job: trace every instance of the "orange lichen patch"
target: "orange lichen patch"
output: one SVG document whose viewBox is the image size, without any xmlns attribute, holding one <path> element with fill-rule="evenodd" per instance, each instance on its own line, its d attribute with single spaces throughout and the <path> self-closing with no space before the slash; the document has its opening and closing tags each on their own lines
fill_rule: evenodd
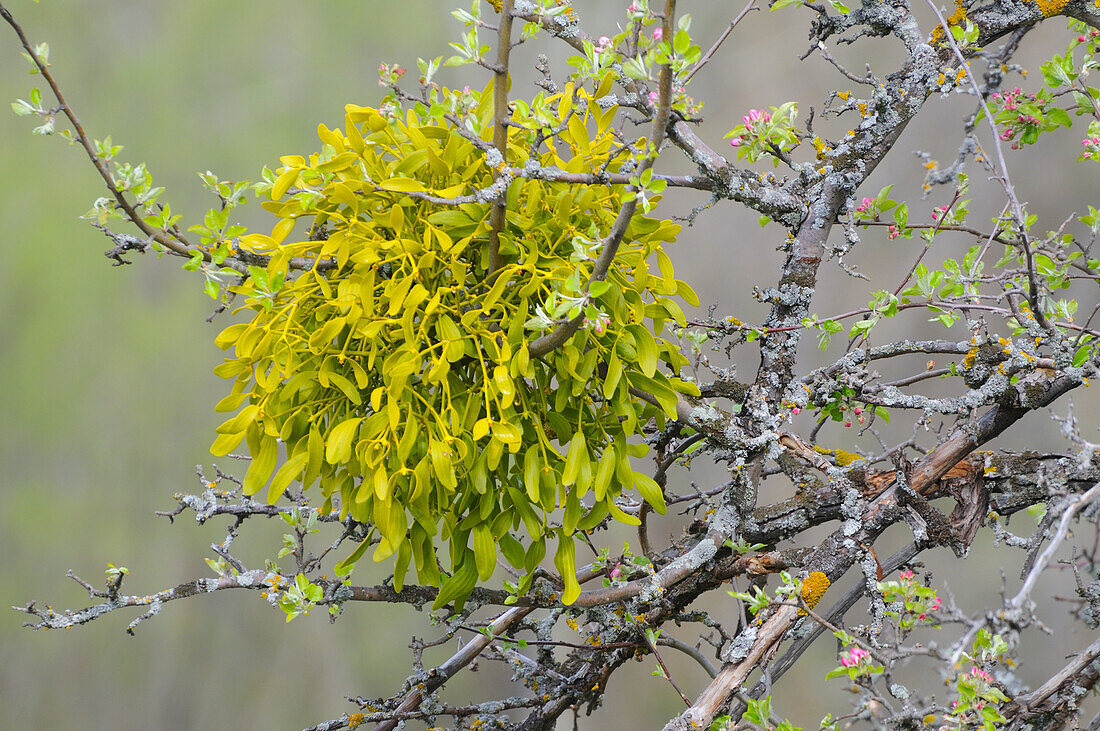
<svg viewBox="0 0 1100 731">
<path fill-rule="evenodd" d="M 955 0 L 956 9 L 947 19 L 947 24 L 951 27 L 965 22 L 966 18 L 966 12 L 963 6 L 963 0 Z M 939 43 L 943 41 L 944 37 L 944 31 L 942 25 L 938 25 L 933 31 L 931 35 L 931 41 L 934 43 Z"/>
<path fill-rule="evenodd" d="M 355 713 L 348 716 L 347 722 L 349 727 L 354 729 L 361 725 L 365 719 L 365 714 L 359 713 Z"/>
<path fill-rule="evenodd" d="M 836 96 L 843 100 L 847 101 L 852 91 L 845 91 L 843 92 L 837 92 Z M 1097 0 L 1098 3 L 1100 3 L 1100 0 Z"/>
<path fill-rule="evenodd" d="M 1068 0 L 1036 0 L 1036 3 L 1045 18 L 1060 14 L 1068 3 Z"/>
<path fill-rule="evenodd" d="M 824 573 L 819 571 L 812 572 L 803 580 L 801 588 L 801 595 L 806 605 L 811 609 L 815 607 L 830 586 L 830 581 Z M 799 615 L 806 615 L 805 611 L 799 609 Z"/>
<path fill-rule="evenodd" d="M 575 12 L 571 6 L 564 0 L 555 0 L 555 4 L 558 6 L 565 6 L 565 14 L 571 22 L 576 22 L 577 18 Z"/>
</svg>

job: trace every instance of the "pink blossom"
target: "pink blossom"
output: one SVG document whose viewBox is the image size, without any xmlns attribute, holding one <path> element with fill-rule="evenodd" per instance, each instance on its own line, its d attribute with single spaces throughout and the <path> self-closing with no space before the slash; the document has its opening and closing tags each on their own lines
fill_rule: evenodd
<svg viewBox="0 0 1100 731">
<path fill-rule="evenodd" d="M 658 98 L 658 93 L 654 91 L 650 92 L 649 93 L 648 98 L 651 103 L 656 103 Z"/>
<path fill-rule="evenodd" d="M 840 664 L 844 667 L 854 667 L 860 664 L 865 658 L 869 657 L 869 652 L 858 647 L 854 647 L 846 653 L 841 654 Z"/>
<path fill-rule="evenodd" d="M 914 572 L 910 570 L 907 570 L 900 572 L 899 577 L 903 580 L 911 580 L 914 576 Z"/>
<path fill-rule="evenodd" d="M 739 147 L 743 142 L 742 137 L 735 137 L 730 140 L 730 145 L 734 147 Z"/>
<path fill-rule="evenodd" d="M 663 37 L 663 28 L 659 27 L 654 29 L 652 36 L 655 41 L 660 41 Z"/>
<path fill-rule="evenodd" d="M 844 426 L 847 427 L 851 427 L 852 425 L 851 421 L 849 420 L 848 420 L 844 422 Z"/>
<path fill-rule="evenodd" d="M 595 45 L 595 50 L 600 53 L 609 49 L 611 45 L 611 39 L 606 36 L 601 36 Z"/>
<path fill-rule="evenodd" d="M 795 406 L 792 410 L 792 414 L 797 415 L 801 412 L 801 411 L 800 407 Z"/>
<path fill-rule="evenodd" d="M 749 114 L 744 116 L 743 117 L 743 123 L 750 128 L 753 127 L 756 122 L 768 122 L 770 119 L 770 113 L 764 110 L 750 109 Z"/>
<path fill-rule="evenodd" d="M 1083 35 L 1079 35 L 1081 36 L 1078 36 L 1077 40 L 1079 43 L 1083 43 L 1086 41 L 1086 37 Z"/>
</svg>

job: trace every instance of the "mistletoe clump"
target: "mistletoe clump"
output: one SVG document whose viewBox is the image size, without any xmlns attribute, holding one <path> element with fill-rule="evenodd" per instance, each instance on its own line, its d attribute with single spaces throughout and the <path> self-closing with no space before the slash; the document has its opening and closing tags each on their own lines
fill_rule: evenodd
<svg viewBox="0 0 1100 731">
<path fill-rule="evenodd" d="M 271 198 L 262 205 L 278 218 L 270 236 L 252 233 L 240 239 L 244 251 L 271 257 L 237 288 L 252 319 L 225 328 L 216 343 L 234 354 L 215 370 L 234 384 L 218 411 L 241 410 L 219 426 L 212 452 L 225 455 L 244 439 L 253 458 L 243 486 L 274 503 L 295 480 L 307 488 L 319 481 L 324 514 L 334 510 L 377 529 L 380 540 L 365 540 L 337 569 L 345 573 L 373 542 L 376 562 L 395 555 L 395 584 L 399 590 L 412 563 L 421 582 L 442 586 L 435 605 L 462 600 L 494 571 L 498 546 L 506 561 L 527 574 L 517 591 L 525 591 L 551 537 L 557 539 L 555 562 L 565 582 L 563 602 L 576 599 L 574 532 L 593 528 L 610 515 L 623 523 L 639 523 L 613 501 L 624 490 L 634 490 L 659 513 L 665 501 L 658 483 L 630 466 L 648 448 L 632 439 L 649 419 L 675 418 L 679 394 L 699 394 L 695 386 L 674 376 L 687 359 L 660 335 L 669 321 L 685 324 L 674 294 L 697 305 L 693 291 L 675 276 L 661 243 L 674 241 L 679 224 L 633 215 L 605 273 L 596 263 L 619 211 L 638 188 L 608 184 L 579 186 L 553 179 L 569 173 L 627 173 L 647 143 L 623 144 L 611 131 L 616 106 L 601 110 L 595 95 L 569 84 L 560 94 L 515 105 L 504 155 L 490 145 L 491 123 L 480 134 L 420 107 L 403 115 L 349 104 L 343 131 L 319 127 L 323 148 L 316 155 L 282 157 L 282 166 L 266 175 Z M 466 100 L 472 119 L 490 120 L 494 96 L 443 90 L 442 98 Z M 530 342 L 562 330 L 570 335 L 560 345 L 532 355 Z M 449 576 L 442 576 L 435 549 L 437 535 L 449 545 Z M 498 199 L 507 205 L 495 226 L 492 213 Z M 550 144 L 539 123 L 558 127 Z M 294 262 L 312 262 L 294 277 Z"/>
</svg>

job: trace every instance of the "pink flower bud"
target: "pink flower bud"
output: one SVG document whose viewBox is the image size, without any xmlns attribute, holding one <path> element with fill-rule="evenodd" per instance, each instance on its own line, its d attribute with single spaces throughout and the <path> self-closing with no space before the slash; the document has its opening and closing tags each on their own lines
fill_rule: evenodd
<svg viewBox="0 0 1100 731">
<path fill-rule="evenodd" d="M 659 41 L 663 38 L 663 28 L 659 27 L 654 29 L 652 36 L 654 40 Z"/>
</svg>

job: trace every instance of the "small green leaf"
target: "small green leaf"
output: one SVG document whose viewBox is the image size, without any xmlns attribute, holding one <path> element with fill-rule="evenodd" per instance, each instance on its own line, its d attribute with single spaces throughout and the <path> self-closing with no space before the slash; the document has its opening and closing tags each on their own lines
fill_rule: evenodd
<svg viewBox="0 0 1100 731">
<path fill-rule="evenodd" d="M 634 483 L 634 487 L 642 498 L 658 513 L 663 515 L 668 510 L 663 492 L 659 485 L 650 477 L 644 473 L 633 472 Z"/>
<path fill-rule="evenodd" d="M 279 450 L 277 438 L 264 435 L 261 440 L 258 453 L 252 453 L 252 460 L 246 473 L 243 483 L 243 490 L 246 495 L 252 495 L 258 492 L 267 482 L 270 477 L 278 458 Z"/>
<path fill-rule="evenodd" d="M 496 544 L 493 539 L 489 524 L 483 523 L 473 527 L 471 534 L 473 541 L 473 547 L 478 576 L 481 581 L 486 581 L 493 575 L 496 565 Z"/>
<path fill-rule="evenodd" d="M 358 426 L 362 420 L 361 416 L 345 420 L 333 428 L 326 439 L 325 461 L 331 464 L 338 464 L 345 463 L 350 460 L 353 442 Z"/>
<path fill-rule="evenodd" d="M 581 590 L 576 577 L 575 554 L 575 543 L 571 537 L 559 531 L 558 542 L 558 548 L 555 554 L 554 563 L 559 572 L 564 583 L 564 589 L 562 597 L 562 604 L 569 605 L 574 603 L 579 595 Z"/>
</svg>

